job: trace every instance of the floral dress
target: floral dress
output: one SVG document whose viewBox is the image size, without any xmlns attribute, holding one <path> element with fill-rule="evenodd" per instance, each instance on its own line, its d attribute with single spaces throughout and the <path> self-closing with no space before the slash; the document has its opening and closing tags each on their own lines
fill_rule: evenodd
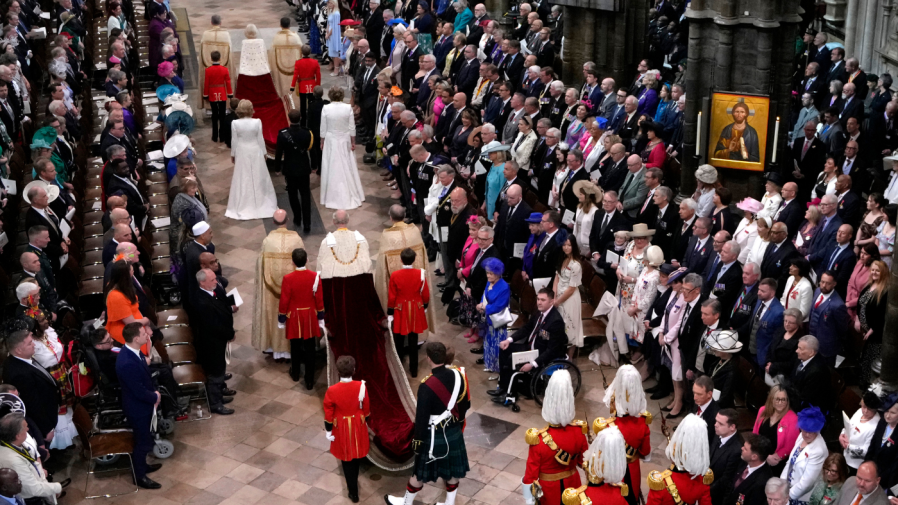
<svg viewBox="0 0 898 505">
<path fill-rule="evenodd" d="M 622 322 L 622 331 L 626 338 L 629 346 L 637 346 L 642 337 L 645 325 L 639 324 L 646 311 L 653 301 L 649 300 L 642 311 L 642 317 L 638 313 L 636 318 L 629 317 L 626 312 L 627 308 L 635 303 L 639 308 L 644 304 L 644 300 L 637 300 L 637 286 L 643 285 L 638 292 L 644 297 L 645 293 L 655 294 L 658 280 L 658 274 L 655 270 L 654 284 L 650 291 L 646 290 L 649 285 L 643 283 L 642 273 L 647 265 L 645 254 L 646 248 L 638 256 L 633 253 L 635 242 L 631 241 L 627 246 L 621 261 L 627 265 L 627 276 L 637 280 L 633 284 L 619 281 L 616 294 Z"/>
<path fill-rule="evenodd" d="M 64 348 L 53 328 L 48 328 L 45 332 L 43 338 L 34 338 L 35 352 L 33 358 L 35 362 L 46 370 L 57 382 L 60 391 L 58 419 L 55 429 L 55 435 L 50 445 L 49 449 L 65 449 L 73 444 L 73 440 L 77 433 L 72 420 L 73 411 L 67 407 L 73 404 L 73 395 L 71 385 L 67 377 L 66 362 L 64 358 Z"/>
<path fill-rule="evenodd" d="M 891 234 L 887 234 L 884 232 L 887 222 L 883 221 L 878 227 L 876 237 L 879 241 L 879 249 L 883 250 L 887 249 L 889 252 L 889 256 L 882 256 L 882 260 L 886 263 L 889 268 L 891 268 L 892 257 L 892 253 L 894 249 L 895 235 L 894 229 Z"/>
<path fill-rule="evenodd" d="M 562 267 L 558 273 L 558 280 L 556 296 L 560 296 L 570 287 L 575 288 L 574 293 L 564 302 L 558 307 L 565 323 L 565 328 L 567 335 L 569 344 L 578 347 L 583 347 L 584 341 L 581 313 L 581 299 L 579 287 L 582 283 L 582 267 L 579 261 L 575 260 L 570 260 L 567 265 Z"/>
</svg>

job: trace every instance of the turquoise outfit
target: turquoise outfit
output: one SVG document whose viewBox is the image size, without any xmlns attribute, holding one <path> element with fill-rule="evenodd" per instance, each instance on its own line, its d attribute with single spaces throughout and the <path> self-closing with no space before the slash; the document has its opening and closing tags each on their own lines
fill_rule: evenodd
<svg viewBox="0 0 898 505">
<path fill-rule="evenodd" d="M 504 162 L 499 165 L 493 165 L 490 169 L 487 175 L 487 189 L 486 194 L 487 216 L 490 220 L 491 219 L 495 210 L 495 202 L 498 197 L 505 182 L 504 169 Z"/>
</svg>

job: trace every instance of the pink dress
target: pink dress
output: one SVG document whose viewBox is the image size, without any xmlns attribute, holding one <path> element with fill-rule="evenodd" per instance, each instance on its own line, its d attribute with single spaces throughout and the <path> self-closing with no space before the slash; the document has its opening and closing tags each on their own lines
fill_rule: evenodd
<svg viewBox="0 0 898 505">
<path fill-rule="evenodd" d="M 464 244 L 459 269 L 466 280 L 469 276 L 478 251 L 479 247 L 474 241 L 473 237 L 469 236 Z"/>
<path fill-rule="evenodd" d="M 845 304 L 852 319 L 856 318 L 857 312 L 857 307 L 859 296 L 861 292 L 868 282 L 870 271 L 869 267 L 865 266 L 862 262 L 858 261 L 856 264 L 848 282 Z"/>
</svg>

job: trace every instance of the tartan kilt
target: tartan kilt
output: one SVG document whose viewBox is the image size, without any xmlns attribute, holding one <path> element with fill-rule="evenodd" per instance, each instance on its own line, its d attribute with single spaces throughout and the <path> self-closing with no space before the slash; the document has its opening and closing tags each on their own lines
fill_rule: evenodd
<svg viewBox="0 0 898 505">
<path fill-rule="evenodd" d="M 428 463 L 429 457 L 429 450 L 425 447 L 421 453 L 415 455 L 414 474 L 421 482 L 434 482 L 440 478 L 447 480 L 454 478 L 463 478 L 470 469 L 465 444 L 460 423 L 451 423 L 445 430 L 445 440 L 440 429 L 435 433 L 433 455 L 438 458 L 447 452 L 447 441 L 448 443 L 448 456 Z M 425 446 L 429 444 L 429 440 L 425 440 Z"/>
</svg>

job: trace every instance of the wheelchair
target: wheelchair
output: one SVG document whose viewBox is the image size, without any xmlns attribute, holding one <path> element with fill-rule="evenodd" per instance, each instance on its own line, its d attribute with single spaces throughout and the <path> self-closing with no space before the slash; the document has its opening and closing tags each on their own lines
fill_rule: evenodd
<svg viewBox="0 0 898 505">
<path fill-rule="evenodd" d="M 532 399 L 541 407 L 545 396 L 545 390 L 552 375 L 559 370 L 567 370 L 570 374 L 575 397 L 579 392 L 582 384 L 580 371 L 574 363 L 565 358 L 560 358 L 552 361 L 536 371 L 524 372 L 519 371 L 515 372 L 511 376 L 503 405 L 510 406 L 513 412 L 519 412 L 518 398 L 519 394 Z"/>
</svg>

